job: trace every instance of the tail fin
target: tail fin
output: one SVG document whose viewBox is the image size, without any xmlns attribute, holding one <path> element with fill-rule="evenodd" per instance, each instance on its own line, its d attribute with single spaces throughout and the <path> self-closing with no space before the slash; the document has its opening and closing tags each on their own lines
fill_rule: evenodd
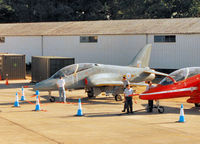
<svg viewBox="0 0 200 144">
<path fill-rule="evenodd" d="M 136 67 L 144 67 L 142 68 L 147 67 L 149 66 L 150 55 L 151 53 L 152 46 L 151 44 L 147 44 L 144 48 L 141 49 L 133 59 L 129 65 L 127 66 Z"/>
</svg>

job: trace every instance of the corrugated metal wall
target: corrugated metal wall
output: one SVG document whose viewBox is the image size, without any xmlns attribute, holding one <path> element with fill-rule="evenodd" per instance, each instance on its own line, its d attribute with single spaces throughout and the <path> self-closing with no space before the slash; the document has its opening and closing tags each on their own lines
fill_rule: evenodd
<svg viewBox="0 0 200 144">
<path fill-rule="evenodd" d="M 150 63 L 150 67 L 155 68 L 177 69 L 179 68 L 191 66 L 200 66 L 200 47 L 200 35 L 176 35 L 176 43 L 154 43 L 154 35 L 115 35 L 98 36 L 98 43 L 80 43 L 80 36 L 43 36 L 43 41 L 41 36 L 35 37 L 30 36 L 24 37 L 6 37 L 5 43 L 0 43 L 0 53 L 4 52 L 22 54 L 26 54 L 26 63 L 31 61 L 31 56 L 42 56 L 42 47 L 44 56 L 55 56 L 74 57 L 77 63 L 89 62 L 109 64 L 120 65 L 127 65 L 141 48 L 147 43 L 152 43 L 153 46 Z M 164 33 L 160 35 L 165 35 Z"/>
<path fill-rule="evenodd" d="M 74 58 L 70 58 L 64 57 L 63 58 L 59 57 L 53 57 L 37 56 L 33 56 L 32 59 L 32 71 L 31 69 L 32 75 L 32 81 L 34 82 L 38 82 L 46 79 L 53 75 L 55 73 L 62 68 L 69 65 L 74 64 Z"/>
<path fill-rule="evenodd" d="M 7 79 L 5 78 L 12 79 L 25 79 L 26 70 L 25 59 L 25 55 L 16 55 L 12 54 L 14 55 L 0 55 L 2 63 L 1 61 L 1 75 L 2 79 Z"/>
<path fill-rule="evenodd" d="M 47 64 L 48 60 L 48 59 L 37 57 L 32 57 L 32 65 L 31 69 L 32 79 L 33 82 L 37 82 L 48 78 L 48 71 L 47 67 L 48 63 Z"/>
<path fill-rule="evenodd" d="M 153 44 L 152 52 L 151 57 L 150 63 L 150 67 L 154 68 L 173 69 L 177 69 L 185 67 L 196 66 L 200 66 L 200 35 L 176 35 L 176 43 L 154 43 L 154 37 L 153 35 L 149 35 L 148 38 L 148 42 Z"/>
<path fill-rule="evenodd" d="M 74 57 L 76 61 L 76 63 L 82 63 L 86 62 L 99 63 L 107 64 L 122 65 L 128 65 L 132 59 L 141 48 L 145 45 L 146 41 L 146 36 L 144 35 L 130 36 L 124 36 L 120 35 L 122 36 L 98 36 L 98 42 L 96 43 L 80 43 L 80 37 L 78 36 L 44 36 L 43 42 L 44 46 L 44 55 L 47 56 L 51 56 L 52 54 L 56 56 L 59 56 Z"/>
<path fill-rule="evenodd" d="M 21 54 L 25 54 L 26 56 L 26 63 L 32 62 L 31 61 L 31 56 L 41 56 L 42 52 L 41 54 L 41 36 L 24 36 L 20 37 L 16 36 L 5 37 L 5 43 L 0 43 L 0 53 L 10 53 Z"/>
</svg>

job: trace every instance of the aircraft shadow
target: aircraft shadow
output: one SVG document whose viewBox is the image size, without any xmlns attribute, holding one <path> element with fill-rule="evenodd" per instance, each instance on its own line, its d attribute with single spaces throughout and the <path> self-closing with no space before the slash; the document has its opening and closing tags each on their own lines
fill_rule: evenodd
<svg viewBox="0 0 200 144">
<path fill-rule="evenodd" d="M 26 101 L 20 101 L 19 99 L 19 103 L 20 105 L 27 104 L 31 104 L 29 103 L 35 104 L 36 102 L 36 100 Z M 10 105 L 13 106 L 14 104 L 15 99 L 14 101 L 13 99 L 13 102 L 5 103 L 0 103 L 0 107 L 2 104 L 2 106 L 6 105 Z M 51 102 L 44 100 L 39 101 L 41 102 L 41 104 L 49 103 Z"/>
<path fill-rule="evenodd" d="M 199 114 L 200 110 L 200 107 L 194 107 L 187 109 L 188 108 L 184 108 L 184 113 L 187 114 L 194 115 Z M 165 110 L 164 113 L 164 114 L 167 113 L 172 113 L 176 114 L 180 113 L 180 108 L 175 107 L 163 106 Z M 153 109 L 152 115 L 153 114 L 154 114 L 158 113 L 159 114 L 158 112 L 157 109 Z M 145 107 L 144 108 L 148 105 L 144 104 L 143 104 L 141 105 Z"/>
<path fill-rule="evenodd" d="M 179 108 L 164 106 L 165 110 L 165 112 L 163 113 L 157 113 L 159 112 L 155 109 L 150 113 L 151 112 L 146 112 L 146 110 L 144 109 L 135 110 L 133 114 L 132 113 L 126 114 L 128 113 L 123 113 L 119 111 L 119 113 L 111 113 L 113 112 L 109 113 L 85 113 L 84 117 L 107 117 L 122 116 L 127 116 L 142 115 L 153 115 L 168 114 L 172 113 L 177 114 L 181 113 L 180 112 L 180 108 Z M 184 109 L 184 113 L 187 115 L 199 115 L 200 109 L 200 108 L 193 107 L 190 109 Z"/>
<path fill-rule="evenodd" d="M 124 113 L 119 113 L 121 112 L 117 113 L 116 112 L 114 113 L 85 113 L 85 115 L 83 116 L 88 117 L 111 117 L 120 116 L 124 116 L 135 115 L 135 111 L 134 113 L 128 113 L 130 114 Z"/>
<path fill-rule="evenodd" d="M 8 85 L 2 84 L 0 84 L 0 89 L 5 89 L 18 88 L 22 88 L 23 85 L 23 87 L 28 86 L 28 88 L 32 88 L 34 85 L 34 83 L 13 83 Z"/>
<path fill-rule="evenodd" d="M 83 97 L 85 98 L 81 98 L 81 102 L 87 105 L 103 104 L 116 105 L 121 105 L 121 103 L 117 103 L 107 102 L 102 102 L 97 100 L 105 100 L 103 98 L 90 99 L 87 97 Z M 70 98 L 72 97 L 67 97 L 67 102 L 76 103 L 78 103 L 78 99 Z M 44 96 L 40 96 L 43 98 L 47 100 L 48 102 L 49 100 L 49 99 L 48 95 Z M 59 97 L 55 97 L 56 102 L 59 102 Z M 106 101 L 108 99 L 105 98 Z M 49 103 L 51 103 L 50 101 Z"/>
<path fill-rule="evenodd" d="M 92 100 L 86 97 L 84 98 L 82 98 L 81 101 L 83 104 L 88 105 L 104 104 L 109 105 L 121 105 L 121 103 L 117 103 L 105 102 L 98 101 L 98 100 L 102 100 L 105 99 L 106 101 L 106 98 L 102 98 L 98 99 L 99 98 L 95 99 L 92 99 Z M 56 102 L 59 102 L 59 97 L 55 97 L 55 102 L 50 102 L 49 100 L 49 96 L 48 95 L 42 96 L 41 97 L 41 98 L 45 99 L 40 101 L 42 105 L 43 104 L 52 103 L 52 104 Z M 33 98 L 33 100 L 26 102 L 28 101 L 20 101 L 19 99 L 19 103 L 22 104 L 27 104 L 31 103 L 35 104 L 36 102 L 36 98 Z M 78 103 L 78 99 L 68 98 L 67 97 L 67 102 L 74 103 L 74 104 Z M 3 105 L 1 106 L 5 105 L 3 106 L 8 105 L 14 105 L 14 103 L 15 99 L 14 98 L 12 102 L 4 103 L 0 103 L 0 106 Z M 19 98 L 20 100 L 20 97 Z"/>
</svg>

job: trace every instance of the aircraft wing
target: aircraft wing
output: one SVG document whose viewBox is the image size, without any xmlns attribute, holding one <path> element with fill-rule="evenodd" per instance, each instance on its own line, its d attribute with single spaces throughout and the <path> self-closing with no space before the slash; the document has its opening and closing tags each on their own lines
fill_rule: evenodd
<svg viewBox="0 0 200 144">
<path fill-rule="evenodd" d="M 151 73 L 152 74 L 165 76 L 169 78 L 175 83 L 176 81 L 174 78 L 167 74 L 160 72 L 155 71 L 155 70 L 150 69 L 143 72 L 147 73 Z"/>
<path fill-rule="evenodd" d="M 120 80 L 119 79 L 120 76 L 118 74 L 104 73 L 102 74 L 98 74 L 91 76 L 87 78 L 88 84 L 88 85 L 92 87 L 95 86 L 97 87 L 102 86 L 123 86 L 123 82 Z M 143 82 L 140 83 L 130 83 L 131 86 L 146 86 L 148 85 Z"/>
<path fill-rule="evenodd" d="M 92 87 L 95 86 L 118 86 L 123 85 L 122 81 L 118 80 L 119 76 L 118 74 L 108 73 L 102 73 L 98 74 L 92 75 L 87 78 L 88 84 L 88 85 Z"/>
<path fill-rule="evenodd" d="M 153 74 L 157 75 L 160 75 L 168 77 L 168 74 L 167 74 L 160 72 L 155 71 L 155 70 L 150 69 L 143 72 Z"/>
</svg>

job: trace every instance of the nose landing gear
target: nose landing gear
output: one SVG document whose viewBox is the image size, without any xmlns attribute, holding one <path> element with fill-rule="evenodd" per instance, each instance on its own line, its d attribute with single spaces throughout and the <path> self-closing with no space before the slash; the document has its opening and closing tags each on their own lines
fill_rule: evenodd
<svg viewBox="0 0 200 144">
<path fill-rule="evenodd" d="M 49 101 L 51 102 L 55 102 L 55 97 L 51 96 L 51 91 L 47 91 L 49 92 Z"/>
<path fill-rule="evenodd" d="M 118 101 L 122 101 L 122 96 L 118 94 L 115 95 L 115 100 Z"/>
<path fill-rule="evenodd" d="M 162 106 L 158 106 L 160 107 L 156 107 L 159 113 L 164 113 L 164 107 Z"/>
<path fill-rule="evenodd" d="M 55 97 L 51 96 L 50 98 L 49 96 L 49 101 L 51 102 L 55 102 Z"/>
<path fill-rule="evenodd" d="M 157 105 L 153 106 L 153 100 L 149 100 L 148 103 L 148 105 L 146 109 L 147 112 L 153 112 L 153 109 L 158 109 L 156 110 L 160 113 L 164 113 L 165 109 L 164 111 L 164 107 L 159 105 L 159 101 L 157 99 L 156 104 Z"/>
</svg>

